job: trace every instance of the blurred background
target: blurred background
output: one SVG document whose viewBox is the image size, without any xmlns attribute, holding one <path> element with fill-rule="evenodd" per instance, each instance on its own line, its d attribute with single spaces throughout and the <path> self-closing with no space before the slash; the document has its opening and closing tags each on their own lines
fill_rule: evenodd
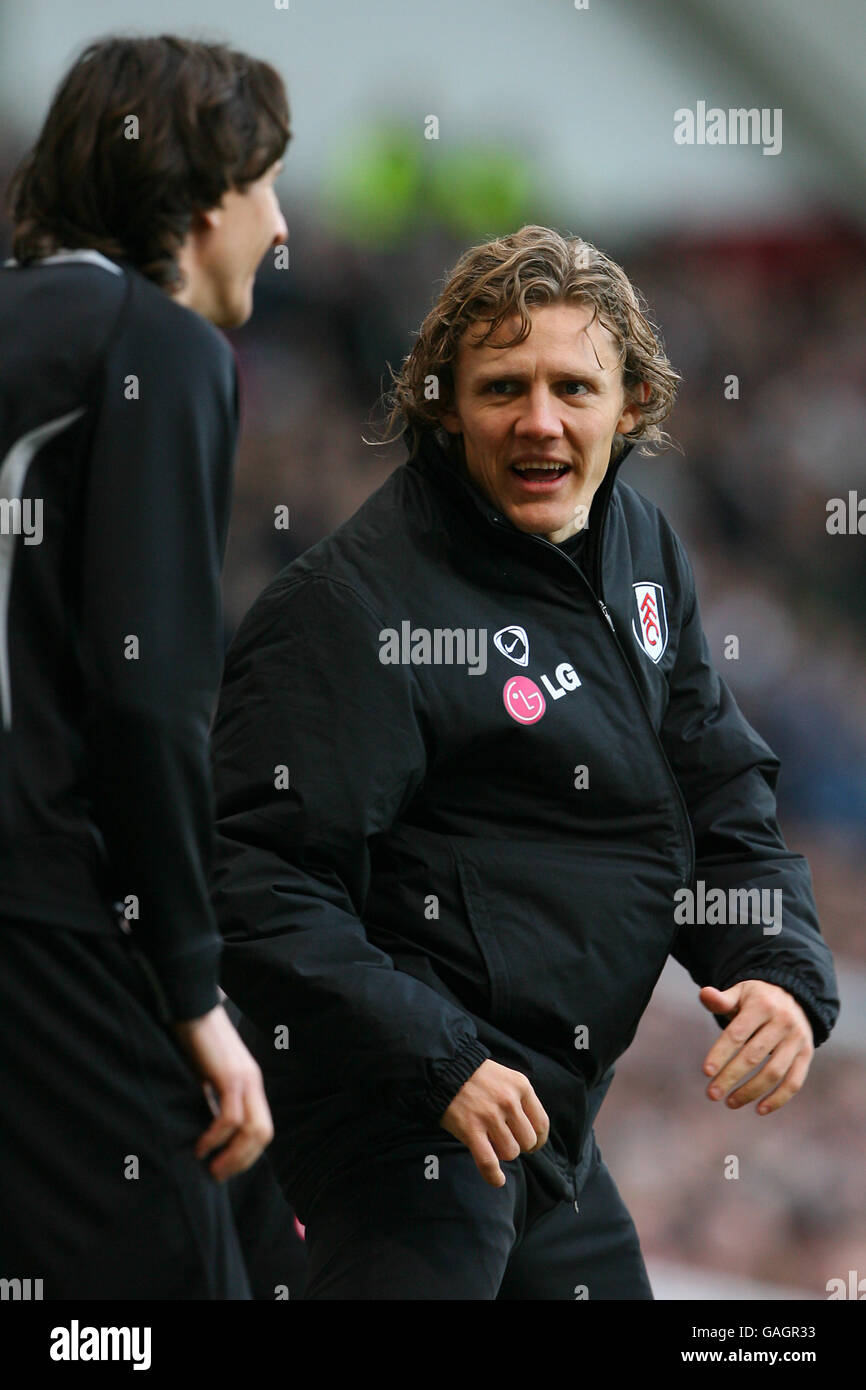
<svg viewBox="0 0 866 1390">
<path fill-rule="evenodd" d="M 600 1114 L 598 1141 L 636 1221 L 657 1298 L 755 1299 L 825 1298 L 828 1279 L 866 1276 L 866 1126 L 863 1079 L 866 997 L 866 537 L 826 531 L 828 500 L 866 489 L 862 452 L 866 420 L 866 160 L 860 0 L 725 0 L 436 0 L 379 0 L 368 6 L 345 0 L 150 0 L 145 20 L 133 0 L 7 0 L 0 12 L 0 174 L 3 184 L 37 131 L 54 86 L 80 46 L 105 32 L 160 33 L 226 40 L 274 63 L 287 80 L 295 132 L 278 189 L 290 230 L 288 269 L 262 268 L 252 322 L 231 336 L 243 370 L 244 422 L 225 579 L 227 639 L 262 586 L 295 556 L 347 518 L 402 459 L 400 446 L 373 446 L 378 398 L 455 258 L 470 244 L 534 221 L 584 236 L 618 259 L 646 297 L 684 384 L 669 428 L 683 451 L 629 460 L 622 476 L 661 506 L 690 550 L 713 659 L 751 721 L 781 757 L 780 816 L 788 844 L 810 859 L 825 934 L 836 956 L 844 1007 L 835 1033 L 815 1057 L 804 1092 L 777 1114 L 731 1113 L 706 1099 L 700 1064 L 719 1032 L 682 968 L 670 962 Z M 677 145 L 674 112 L 698 104 L 781 112 L 781 151 L 765 154 L 761 145 Z M 289 530 L 274 529 L 276 506 L 289 506 Z M 8 215 L 0 218 L 0 255 L 9 255 Z M 739 1158 L 739 1179 L 725 1179 L 727 1156 Z M 739 637 L 739 658 L 725 658 L 727 636 Z"/>
</svg>

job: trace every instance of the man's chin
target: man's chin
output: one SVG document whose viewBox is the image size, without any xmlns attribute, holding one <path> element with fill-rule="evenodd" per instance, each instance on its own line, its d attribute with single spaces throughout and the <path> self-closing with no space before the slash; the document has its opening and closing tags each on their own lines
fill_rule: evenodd
<svg viewBox="0 0 866 1390">
<path fill-rule="evenodd" d="M 220 326 L 226 329 L 236 329 L 248 322 L 252 315 L 252 303 L 241 307 L 232 312 Z"/>
<path fill-rule="evenodd" d="M 506 508 L 506 515 L 516 528 L 526 533 L 544 537 L 566 530 L 570 527 L 574 530 L 578 529 L 572 509 L 563 509 L 561 505 L 554 507 L 535 504 L 525 506 Z"/>
<path fill-rule="evenodd" d="M 238 293 L 238 295 L 226 301 L 222 308 L 222 314 L 218 324 L 219 328 L 228 329 L 239 328 L 251 318 L 253 310 L 253 288 L 251 283 L 248 288 Z"/>
</svg>

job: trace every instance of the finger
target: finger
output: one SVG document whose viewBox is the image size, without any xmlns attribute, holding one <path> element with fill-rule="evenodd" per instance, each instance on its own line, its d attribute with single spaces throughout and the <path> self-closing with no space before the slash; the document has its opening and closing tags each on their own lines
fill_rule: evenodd
<svg viewBox="0 0 866 1390">
<path fill-rule="evenodd" d="M 210 1165 L 210 1172 L 217 1181 L 222 1181 L 250 1167 L 259 1157 L 273 1137 L 273 1127 L 269 1109 L 260 1076 L 256 1075 L 249 1079 L 244 1088 L 244 1117 L 227 1144 Z"/>
<path fill-rule="evenodd" d="M 778 1045 L 757 1073 L 727 1097 L 727 1106 L 732 1109 L 740 1108 L 772 1090 L 783 1081 L 796 1058 L 802 1050 L 803 1043 L 797 1039 L 788 1039 Z"/>
<path fill-rule="evenodd" d="M 218 1097 L 216 1090 L 210 1081 L 203 1082 L 203 1090 L 212 1115 L 217 1116 L 220 1109 Z"/>
<path fill-rule="evenodd" d="M 770 1095 L 762 1099 L 756 1110 L 759 1115 L 767 1114 L 779 1109 L 797 1094 L 803 1085 L 811 1063 L 812 1052 L 801 1052 L 797 1057 L 782 1084 Z"/>
<path fill-rule="evenodd" d="M 534 1152 L 543 1147 L 549 1136 L 550 1122 L 546 1112 L 534 1091 L 530 1089 L 529 1093 L 523 1098 L 523 1110 L 530 1122 L 536 1137 L 532 1146 L 527 1152 Z"/>
<path fill-rule="evenodd" d="M 263 1083 L 259 1074 L 248 1090 L 247 1105 L 250 1123 L 253 1130 L 257 1135 L 263 1148 L 270 1144 L 274 1136 L 274 1128 L 272 1116 Z"/>
<path fill-rule="evenodd" d="M 699 999 L 703 1006 L 713 1013 L 725 1014 L 734 1012 L 738 1005 L 743 988 L 743 983 L 732 987 L 728 990 L 722 991 L 715 987 L 705 986 L 700 990 Z"/>
<path fill-rule="evenodd" d="M 715 1075 L 735 1056 L 756 1030 L 772 1018 L 772 1004 L 766 996 L 754 995 L 725 1029 L 705 1058 L 703 1069 L 707 1075 Z"/>
<path fill-rule="evenodd" d="M 219 1096 L 220 1110 L 210 1126 L 200 1137 L 195 1147 L 195 1156 L 200 1159 L 204 1158 L 216 1148 L 227 1142 L 244 1119 L 243 1089 L 240 1079 L 224 1087 Z"/>
<path fill-rule="evenodd" d="M 221 1182 L 248 1169 L 260 1158 L 266 1147 L 266 1143 L 259 1134 L 240 1127 L 226 1145 L 213 1160 L 209 1166 L 209 1170 L 214 1179 Z"/>
<path fill-rule="evenodd" d="M 755 1067 L 759 1065 L 785 1039 L 788 1029 L 776 1020 L 761 1026 L 744 1045 L 740 1051 L 720 1070 L 709 1084 L 707 1092 L 711 1099 L 717 1099 L 727 1093 Z"/>
<path fill-rule="evenodd" d="M 518 1105 L 507 1111 L 504 1117 L 508 1130 L 519 1146 L 518 1152 L 531 1152 L 537 1146 L 539 1137 L 534 1126 L 525 1112 L 522 1105 Z"/>
<path fill-rule="evenodd" d="M 254 1135 L 240 1127 L 209 1166 L 210 1175 L 218 1182 L 224 1182 L 233 1176 L 246 1170 L 256 1162 L 264 1150 L 264 1146 Z"/>
<path fill-rule="evenodd" d="M 512 1130 L 506 1119 L 496 1121 L 489 1121 L 487 1125 L 487 1137 L 498 1158 L 505 1161 L 512 1161 L 518 1158 L 523 1149 L 520 1141 Z M 534 1130 L 529 1143 L 534 1142 Z"/>
<path fill-rule="evenodd" d="M 479 1172 L 486 1182 L 495 1187 L 505 1186 L 506 1179 L 497 1159 L 497 1156 L 486 1134 L 475 1134 L 468 1142 L 467 1146 L 470 1150 Z"/>
</svg>

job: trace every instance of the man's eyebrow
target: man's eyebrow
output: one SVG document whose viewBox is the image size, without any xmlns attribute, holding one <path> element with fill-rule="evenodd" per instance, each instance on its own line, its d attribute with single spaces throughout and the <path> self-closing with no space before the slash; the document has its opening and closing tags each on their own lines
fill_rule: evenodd
<svg viewBox="0 0 866 1390">
<path fill-rule="evenodd" d="M 528 368 L 510 367 L 504 364 L 498 367 L 494 363 L 479 369 L 474 379 L 478 385 L 488 384 L 493 381 L 505 379 L 526 379 L 532 374 Z M 550 374 L 553 378 L 596 382 L 604 373 L 596 369 L 584 367 L 576 368 L 567 365 L 560 368 L 555 368 Z"/>
</svg>

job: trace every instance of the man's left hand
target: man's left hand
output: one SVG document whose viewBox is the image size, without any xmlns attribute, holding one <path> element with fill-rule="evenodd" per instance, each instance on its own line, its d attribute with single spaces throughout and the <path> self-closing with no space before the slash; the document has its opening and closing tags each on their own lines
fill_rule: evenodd
<svg viewBox="0 0 866 1390">
<path fill-rule="evenodd" d="M 807 1016 L 794 997 L 781 987 L 759 980 L 748 980 L 723 991 L 707 986 L 700 991 L 699 1000 L 711 1013 L 734 1015 L 706 1057 L 702 1070 L 713 1079 L 706 1092 L 710 1099 L 716 1100 L 729 1091 L 727 1105 L 733 1109 L 760 1099 L 757 1114 L 770 1113 L 787 1103 L 803 1086 L 814 1052 L 813 1032 Z M 765 1065 L 739 1090 L 732 1089 L 766 1057 Z"/>
</svg>

